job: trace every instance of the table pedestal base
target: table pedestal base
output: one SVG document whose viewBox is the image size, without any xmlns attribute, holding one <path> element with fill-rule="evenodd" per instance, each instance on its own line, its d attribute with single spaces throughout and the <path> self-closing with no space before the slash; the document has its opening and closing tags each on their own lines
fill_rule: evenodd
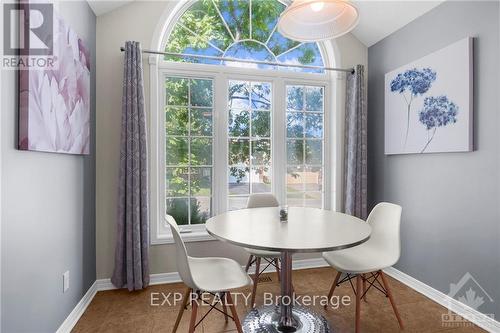
<svg viewBox="0 0 500 333">
<path fill-rule="evenodd" d="M 251 310 L 244 320 L 243 325 L 243 332 L 248 333 L 283 333 L 287 332 L 308 333 L 332 333 L 329 327 L 328 323 L 324 317 L 302 306 L 294 306 L 292 312 L 293 322 L 293 327 L 279 327 L 280 315 L 279 306 L 266 306 Z"/>
</svg>

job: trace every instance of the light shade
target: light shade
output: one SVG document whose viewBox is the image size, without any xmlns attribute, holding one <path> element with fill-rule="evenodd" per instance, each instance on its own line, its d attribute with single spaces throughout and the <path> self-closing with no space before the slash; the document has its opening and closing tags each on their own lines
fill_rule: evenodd
<svg viewBox="0 0 500 333">
<path fill-rule="evenodd" d="M 347 1 L 341 0 L 295 0 L 281 15 L 278 24 L 278 31 L 284 36 L 291 39 L 299 41 L 308 42 L 322 41 L 339 37 L 351 31 L 358 24 L 358 14 L 357 10 L 352 4 Z"/>
</svg>

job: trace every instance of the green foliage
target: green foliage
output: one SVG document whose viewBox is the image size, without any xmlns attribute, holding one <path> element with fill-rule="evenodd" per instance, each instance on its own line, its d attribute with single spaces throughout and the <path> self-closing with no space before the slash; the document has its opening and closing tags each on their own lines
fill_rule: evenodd
<svg viewBox="0 0 500 333">
<path fill-rule="evenodd" d="M 236 40 L 246 39 L 250 38 L 249 25 L 249 2 L 240 0 L 217 0 L 215 2 L 222 14 L 226 19 L 226 23 L 227 23 L 233 35 Z"/>
<path fill-rule="evenodd" d="M 305 132 L 305 136 L 308 138 L 322 138 L 323 134 L 323 116 L 320 114 L 315 113 L 309 114 L 306 113 Z"/>
<path fill-rule="evenodd" d="M 165 83 L 165 89 L 167 96 L 166 101 L 167 99 L 167 105 L 180 106 L 188 106 L 188 95 L 189 87 L 188 89 L 189 80 L 184 78 L 172 77 L 168 77 Z"/>
<path fill-rule="evenodd" d="M 248 173 L 249 171 L 249 167 L 239 167 L 231 166 L 229 169 L 230 175 L 234 177 L 235 177 L 237 183 L 239 184 L 245 177 Z"/>
<path fill-rule="evenodd" d="M 241 42 L 240 46 L 246 53 L 261 52 L 266 49 L 259 43 L 247 40 L 255 40 L 265 44 L 270 39 L 269 46 L 275 57 L 298 45 L 299 42 L 284 38 L 277 31 L 271 36 L 280 15 L 285 8 L 283 4 L 277 0 L 252 0 L 252 10 L 250 19 L 250 0 L 199 0 L 192 5 L 181 17 L 171 33 L 166 48 L 167 52 L 184 53 L 188 50 L 194 51 L 211 50 L 216 53 L 214 46 L 225 52 L 235 42 Z M 310 64 L 314 62 L 317 53 L 315 44 L 304 44 L 296 50 L 300 53 L 297 59 L 303 64 Z M 165 60 L 191 62 L 204 62 L 198 58 L 192 57 L 181 58 L 166 55 Z M 266 60 L 275 61 L 274 57 Z M 250 33 L 250 24 L 253 28 Z M 224 16 L 224 21 L 220 18 Z"/>
<path fill-rule="evenodd" d="M 166 164 L 171 166 L 184 165 L 188 166 L 190 157 L 189 150 L 189 142 L 187 138 L 177 137 L 167 137 L 166 142 Z"/>
<path fill-rule="evenodd" d="M 302 50 L 301 49 L 302 53 L 298 58 L 300 63 L 305 64 L 309 64 L 314 62 L 315 58 L 315 54 L 314 50 L 310 47 L 304 47 Z"/>
<path fill-rule="evenodd" d="M 179 225 L 185 225 L 189 224 L 188 217 L 188 199 L 168 199 L 167 202 L 167 213 L 173 217 Z M 190 202 L 191 224 L 203 224 L 210 217 L 208 212 L 201 210 L 201 205 L 199 201 L 195 198 L 191 198 Z"/>
<path fill-rule="evenodd" d="M 188 182 L 189 178 L 189 168 L 172 168 L 166 167 L 166 195 L 176 197 L 189 196 L 189 186 Z M 191 186 L 197 188 L 198 184 L 195 183 Z"/>
<path fill-rule="evenodd" d="M 323 111 L 323 88 L 321 87 L 307 87 L 305 91 L 306 106 L 306 110 L 309 111 Z"/>
<path fill-rule="evenodd" d="M 229 136 L 234 137 L 249 137 L 249 123 L 250 115 L 249 111 L 230 110 L 228 123 L 229 129 Z"/>
<path fill-rule="evenodd" d="M 211 167 L 196 167 L 212 164 L 212 109 L 213 89 L 211 80 L 195 79 L 168 77 L 165 84 L 167 100 L 165 129 L 167 134 L 166 143 L 166 197 L 182 197 L 167 199 L 167 211 L 181 224 L 188 224 L 188 201 L 187 197 L 191 197 L 189 208 L 191 212 L 191 224 L 204 223 L 209 216 L 210 212 L 202 211 L 199 201 L 194 196 L 210 197 L 212 180 Z M 188 133 L 200 137 L 188 137 Z"/>
<path fill-rule="evenodd" d="M 207 107 L 211 107 L 213 103 L 213 93 L 212 80 L 204 79 L 192 79 L 190 83 L 191 85 L 190 93 L 191 95 L 191 106 Z"/>
<path fill-rule="evenodd" d="M 322 161 L 322 141 L 318 140 L 305 140 L 306 144 L 305 149 L 305 163 L 309 165 L 321 165 Z"/>
<path fill-rule="evenodd" d="M 252 140 L 252 165 L 263 165 L 267 167 L 270 163 L 271 157 L 271 143 L 269 139 L 263 139 L 259 140 Z"/>
<path fill-rule="evenodd" d="M 249 165 L 250 161 L 249 148 L 250 144 L 248 139 L 229 139 L 229 152 L 228 161 L 229 165 Z"/>
<path fill-rule="evenodd" d="M 211 0 L 200 0 L 193 4 L 184 14 L 180 19 L 180 23 L 190 30 L 198 35 L 202 40 L 209 41 L 213 41 L 219 44 L 220 47 L 227 47 L 232 42 L 228 33 L 225 27 L 221 21 L 215 8 Z"/>
<path fill-rule="evenodd" d="M 166 111 L 165 113 L 166 117 L 165 124 L 166 134 L 170 135 L 187 136 L 188 132 L 189 112 L 187 108 L 183 107 L 166 107 Z"/>
<path fill-rule="evenodd" d="M 295 110 L 299 111 L 303 110 L 304 106 L 303 102 L 304 98 L 304 88 L 301 86 L 288 86 L 287 89 L 287 109 L 290 110 Z"/>
<path fill-rule="evenodd" d="M 253 136 L 260 137 L 270 137 L 271 123 L 271 113 L 267 111 L 252 111 L 252 132 Z"/>
<path fill-rule="evenodd" d="M 210 217 L 208 212 L 204 211 L 201 211 L 201 205 L 199 201 L 195 198 L 192 198 L 190 207 L 191 211 L 191 224 L 201 224 L 205 223 L 208 218 Z"/>
<path fill-rule="evenodd" d="M 268 172 L 271 159 L 271 145 L 270 141 L 271 121 L 271 85 L 267 83 L 259 83 L 255 82 L 251 83 L 238 81 L 231 81 L 229 85 L 229 107 L 244 107 L 244 110 L 233 109 L 229 111 L 228 130 L 229 138 L 229 153 L 228 160 L 230 176 L 234 177 L 237 183 L 241 183 L 248 175 L 250 171 L 250 165 L 259 166 L 252 171 L 262 176 L 265 184 L 267 177 L 263 176 Z M 267 111 L 256 111 L 258 110 L 269 110 Z M 266 182 L 270 183 L 269 178 Z"/>
<path fill-rule="evenodd" d="M 281 13 L 285 8 L 285 7 L 282 3 L 278 1 L 260 0 L 252 0 L 252 20 L 253 38 L 262 42 L 266 42 Z"/>
<path fill-rule="evenodd" d="M 211 167 L 202 167 L 212 165 L 213 105 L 213 80 L 170 77 L 165 81 L 166 101 L 166 177 L 167 211 L 181 224 L 205 223 L 211 211 L 204 211 L 199 200 L 211 197 L 212 181 Z M 271 160 L 271 84 L 240 81 L 230 81 L 229 87 L 228 154 L 229 174 L 240 184 L 250 173 L 259 175 L 263 184 L 272 183 L 267 176 Z M 287 90 L 287 108 L 298 112 L 287 112 L 287 137 L 299 139 L 286 141 L 288 164 L 322 164 L 322 140 L 310 140 L 305 138 L 322 138 L 323 133 L 322 122 L 323 91 L 319 88 L 315 89 L 295 86 Z M 232 41 L 211 0 L 200 0 L 188 10 L 172 33 L 166 50 L 182 53 L 186 48 L 203 49 L 210 47 L 209 42 L 224 50 Z M 278 1 L 252 0 L 253 38 L 266 41 L 275 21 L 284 7 Z M 218 0 L 217 4 L 234 36 L 240 38 L 248 34 L 248 16 L 239 14 L 248 11 L 248 1 Z M 315 52 L 311 45 L 304 44 L 296 49 L 302 52 L 300 62 L 314 62 Z M 287 46 L 283 51 L 298 45 L 294 42 L 283 39 L 278 47 Z M 250 52 L 260 44 L 254 42 L 245 44 Z M 192 220 L 188 222 L 188 210 Z M 300 177 L 295 172 L 291 177 Z"/>
</svg>

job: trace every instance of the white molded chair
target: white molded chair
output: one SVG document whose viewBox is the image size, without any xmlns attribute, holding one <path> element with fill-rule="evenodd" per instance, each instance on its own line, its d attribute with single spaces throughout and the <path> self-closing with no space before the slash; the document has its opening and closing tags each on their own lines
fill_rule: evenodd
<svg viewBox="0 0 500 333">
<path fill-rule="evenodd" d="M 369 240 L 362 244 L 348 249 L 323 253 L 323 257 L 337 272 L 337 273 L 327 298 L 331 298 L 336 287 L 342 283 L 356 278 L 356 287 L 354 291 L 356 296 L 356 313 L 355 332 L 360 332 L 360 302 L 362 298 L 367 302 L 366 295 L 367 291 L 372 287 L 377 289 L 386 295 L 389 299 L 401 329 L 403 329 L 403 323 L 401 319 L 385 276 L 382 270 L 392 266 L 399 260 L 401 250 L 400 241 L 400 224 L 402 208 L 397 205 L 389 203 L 379 203 L 373 209 L 368 217 L 367 221 L 373 229 Z M 340 279 L 343 273 L 346 274 L 344 278 Z M 378 279 L 380 276 L 382 283 Z M 368 281 L 368 290 L 366 287 Z"/>
<path fill-rule="evenodd" d="M 170 224 L 175 243 L 176 253 L 176 262 L 178 271 L 181 278 L 188 288 L 186 292 L 173 329 L 173 333 L 175 333 L 178 327 L 184 311 L 189 300 L 191 300 L 192 310 L 189 329 L 189 333 L 192 333 L 201 321 L 205 318 L 206 315 L 196 324 L 197 311 L 199 306 L 198 302 L 203 302 L 199 296 L 204 293 L 208 293 L 219 296 L 222 302 L 222 311 L 209 303 L 206 304 L 211 307 L 209 311 L 215 309 L 225 314 L 226 323 L 229 316 L 234 320 L 238 332 L 242 333 L 241 325 L 231 295 L 230 291 L 238 288 L 245 287 L 253 282 L 237 262 L 231 259 L 215 257 L 197 258 L 188 256 L 184 243 L 180 235 L 179 229 L 175 220 L 172 216 L 166 215 L 166 221 Z M 227 306 L 230 308 L 232 316 L 227 313 Z"/>
<path fill-rule="evenodd" d="M 245 269 L 247 273 L 249 269 L 255 262 L 255 273 L 253 276 L 253 288 L 251 298 L 251 306 L 253 307 L 255 303 L 255 296 L 259 277 L 265 270 L 265 269 L 271 265 L 275 267 L 278 275 L 278 281 L 280 278 L 279 260 L 281 253 L 279 252 L 269 251 L 245 248 L 245 249 L 250 255 Z M 279 203 L 273 194 L 251 194 L 247 203 L 247 208 L 279 207 Z M 263 258 L 267 263 L 266 267 L 262 270 L 260 270 L 260 265 Z"/>
</svg>

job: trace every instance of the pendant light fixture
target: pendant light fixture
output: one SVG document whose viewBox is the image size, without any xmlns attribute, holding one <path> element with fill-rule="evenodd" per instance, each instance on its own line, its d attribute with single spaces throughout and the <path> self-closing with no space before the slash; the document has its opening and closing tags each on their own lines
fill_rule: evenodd
<svg viewBox="0 0 500 333">
<path fill-rule="evenodd" d="M 351 31 L 357 25 L 359 17 L 357 9 L 349 2 L 345 0 L 295 0 L 281 15 L 278 24 L 278 31 L 284 36 L 290 39 L 305 42 L 313 42 L 322 41 L 339 37 Z"/>
</svg>

